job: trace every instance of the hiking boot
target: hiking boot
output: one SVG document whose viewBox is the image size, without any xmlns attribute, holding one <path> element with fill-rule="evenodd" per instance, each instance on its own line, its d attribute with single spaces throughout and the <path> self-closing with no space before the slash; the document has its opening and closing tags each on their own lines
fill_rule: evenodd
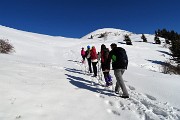
<svg viewBox="0 0 180 120">
<path fill-rule="evenodd" d="M 97 75 L 93 75 L 92 77 L 97 77 Z"/>
<path fill-rule="evenodd" d="M 128 98 L 130 97 L 126 95 L 122 95 L 119 97 L 124 98 Z"/>
<path fill-rule="evenodd" d="M 110 87 L 112 85 L 114 84 L 111 82 L 108 83 Z"/>
<path fill-rule="evenodd" d="M 115 93 L 118 94 L 120 94 L 118 93 L 120 92 L 115 90 Z"/>
<path fill-rule="evenodd" d="M 119 94 L 119 90 L 117 86 L 115 88 L 115 93 L 118 94 Z"/>
</svg>

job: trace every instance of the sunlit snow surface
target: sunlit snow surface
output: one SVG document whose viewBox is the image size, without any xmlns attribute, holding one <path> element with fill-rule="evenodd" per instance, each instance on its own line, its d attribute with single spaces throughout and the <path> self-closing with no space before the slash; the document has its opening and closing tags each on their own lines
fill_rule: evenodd
<svg viewBox="0 0 180 120">
<path fill-rule="evenodd" d="M 10 43 L 14 46 L 15 52 L 8 55 L 4 54 L 0 54 L 0 120 L 62 120 L 60 119 L 67 120 L 180 120 L 180 77 L 177 75 L 170 75 L 161 73 L 161 66 L 169 57 L 169 49 L 164 47 L 164 39 L 161 39 L 162 45 L 153 44 L 155 36 L 146 34 L 148 42 L 143 44 L 140 34 L 134 34 L 130 32 L 122 30 L 108 28 L 95 31 L 80 39 L 57 37 L 50 36 L 21 31 L 6 27 L 0 25 L 0 39 L 8 39 Z M 96 47 L 97 51 L 100 51 L 100 45 L 105 44 L 108 48 L 111 43 L 117 43 L 117 45 L 126 49 L 129 60 L 128 70 L 123 75 L 130 97 L 129 99 L 124 99 L 117 96 L 113 91 L 114 87 L 106 88 L 103 87 L 104 82 L 92 77 L 86 73 L 87 69 L 87 63 L 83 64 L 81 62 L 80 49 L 88 45 Z M 124 44 L 123 37 L 125 34 L 129 34 L 134 46 L 128 46 Z M 104 33 L 104 31 L 108 33 L 107 39 L 99 39 L 97 34 Z M 113 78 L 114 86 L 116 81 L 112 70 L 111 75 Z M 95 35 L 94 39 L 87 39 L 91 35 Z"/>
</svg>

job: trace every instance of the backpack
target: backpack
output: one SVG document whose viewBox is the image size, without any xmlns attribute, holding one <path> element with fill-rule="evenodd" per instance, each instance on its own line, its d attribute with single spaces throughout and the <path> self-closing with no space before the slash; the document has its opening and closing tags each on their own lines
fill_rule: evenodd
<svg viewBox="0 0 180 120">
<path fill-rule="evenodd" d="M 97 52 L 96 54 L 96 49 L 94 48 L 92 48 L 90 54 L 92 60 L 98 59 Z"/>
<path fill-rule="evenodd" d="M 107 61 L 109 53 L 109 49 L 107 48 L 105 48 L 105 49 L 100 52 L 102 52 L 101 55 L 101 61 L 102 63 Z"/>
<path fill-rule="evenodd" d="M 128 59 L 125 49 L 120 47 L 118 47 L 114 50 L 114 54 L 112 56 L 112 62 L 116 62 L 117 63 L 122 67 L 126 69 L 127 69 L 128 63 Z"/>
</svg>

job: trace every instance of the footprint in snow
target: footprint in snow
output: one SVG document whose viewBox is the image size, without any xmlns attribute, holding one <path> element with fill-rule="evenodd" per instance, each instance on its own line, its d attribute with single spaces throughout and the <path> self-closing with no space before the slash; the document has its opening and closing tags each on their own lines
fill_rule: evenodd
<svg viewBox="0 0 180 120">
<path fill-rule="evenodd" d="M 120 101 L 119 103 L 120 107 L 124 107 L 124 104 Z"/>
<path fill-rule="evenodd" d="M 166 112 L 163 110 L 159 108 L 153 108 L 153 111 L 152 112 L 157 115 L 162 115 L 160 116 L 167 117 L 168 116 L 167 112 Z"/>
<path fill-rule="evenodd" d="M 130 91 L 131 90 L 135 90 L 135 89 L 133 86 L 129 86 Z"/>
<path fill-rule="evenodd" d="M 172 108 L 180 112 L 180 109 L 175 107 Z"/>
<path fill-rule="evenodd" d="M 104 99 L 105 97 L 105 96 L 98 94 L 95 95 L 98 97 Z"/>
<path fill-rule="evenodd" d="M 106 96 L 100 95 L 99 97 L 104 99 L 105 97 Z"/>
<path fill-rule="evenodd" d="M 120 116 L 120 113 L 119 112 L 115 110 L 107 109 L 107 112 L 110 113 L 111 113 L 115 115 Z"/>
<path fill-rule="evenodd" d="M 114 103 L 111 101 L 106 100 L 105 102 L 107 105 L 114 106 Z"/>
<path fill-rule="evenodd" d="M 154 100 L 158 100 L 156 98 L 150 95 L 146 94 L 145 94 L 149 99 Z"/>
<path fill-rule="evenodd" d="M 21 117 L 23 116 L 19 115 L 15 117 L 17 118 L 15 119 L 18 119 L 23 118 Z"/>
<path fill-rule="evenodd" d="M 16 100 L 16 98 L 13 98 L 9 99 L 11 104 L 14 104 Z"/>
</svg>

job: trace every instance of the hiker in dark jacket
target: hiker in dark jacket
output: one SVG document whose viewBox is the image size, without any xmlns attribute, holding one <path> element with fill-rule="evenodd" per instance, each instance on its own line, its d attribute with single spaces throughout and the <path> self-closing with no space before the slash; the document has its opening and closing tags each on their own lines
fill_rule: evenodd
<svg viewBox="0 0 180 120">
<path fill-rule="evenodd" d="M 106 47 L 103 43 L 101 46 L 101 67 L 104 75 L 105 83 L 106 81 L 106 86 L 112 85 L 112 81 L 111 77 L 109 73 L 110 69 L 110 64 L 108 64 L 108 61 L 109 49 L 107 48 Z"/>
<path fill-rule="evenodd" d="M 120 97 L 125 98 L 129 98 L 129 95 L 123 80 L 122 76 L 126 69 L 127 69 L 128 61 L 125 49 L 124 49 L 120 47 L 116 47 L 118 46 L 114 43 L 113 43 L 110 45 L 112 50 L 110 52 L 108 58 L 108 63 L 110 64 L 111 59 L 112 61 L 112 67 L 114 71 L 114 75 L 115 75 L 117 81 L 116 84 L 115 91 L 118 95 L 119 92 L 120 86 L 123 92 L 122 96 Z"/>
</svg>

